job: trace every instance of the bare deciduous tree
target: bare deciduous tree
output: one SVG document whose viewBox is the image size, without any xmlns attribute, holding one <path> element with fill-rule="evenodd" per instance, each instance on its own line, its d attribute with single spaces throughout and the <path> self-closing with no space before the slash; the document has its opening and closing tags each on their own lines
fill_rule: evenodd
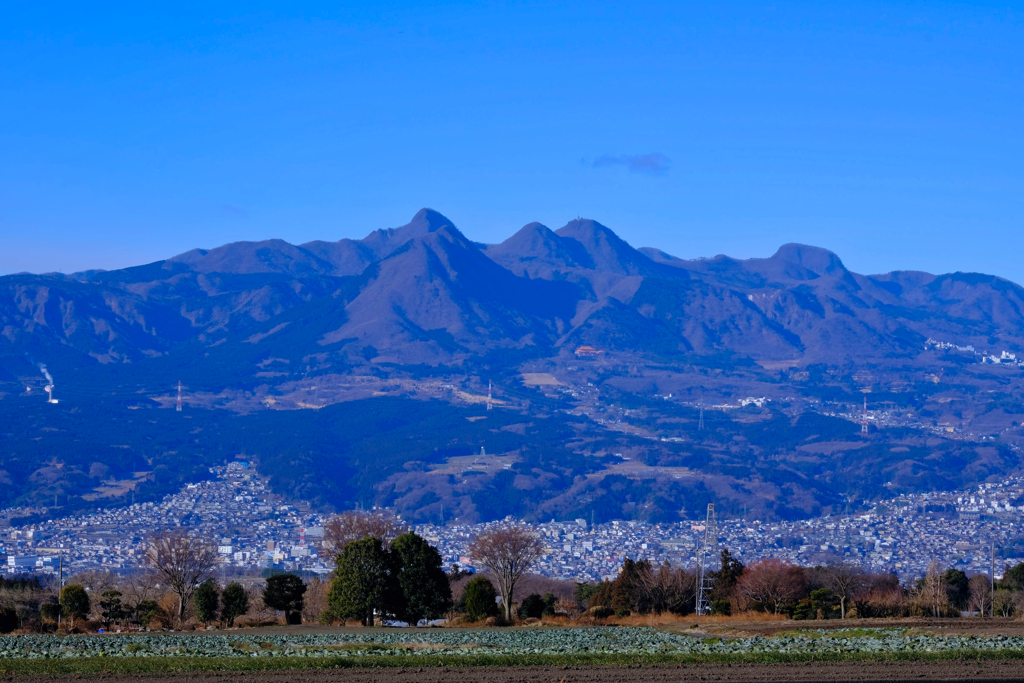
<svg viewBox="0 0 1024 683">
<path fill-rule="evenodd" d="M 989 614 L 991 606 L 992 597 L 990 577 L 984 574 L 976 574 L 969 579 L 969 610 L 978 612 L 979 616 L 985 616 Z"/>
<path fill-rule="evenodd" d="M 942 578 L 942 571 L 937 562 L 932 560 L 919 590 L 919 596 L 923 607 L 932 612 L 933 616 L 938 617 L 945 613 L 949 602 L 947 587 Z"/>
<path fill-rule="evenodd" d="M 18 623 L 18 628 L 24 628 L 31 617 L 39 612 L 40 605 L 53 594 L 50 590 L 32 581 L 26 582 L 20 586 L 14 581 L 8 584 L 0 584 L 0 609 L 8 608 L 14 610 Z"/>
<path fill-rule="evenodd" d="M 1020 614 L 1024 614 L 1024 591 L 1013 591 L 1011 596 L 1012 608 L 1012 613 Z"/>
<path fill-rule="evenodd" d="M 840 601 L 842 619 L 846 619 L 846 606 L 848 601 L 863 590 L 866 584 L 863 570 L 857 566 L 846 562 L 837 562 L 824 567 L 820 573 L 824 584 Z"/>
<path fill-rule="evenodd" d="M 865 575 L 865 586 L 861 593 L 854 598 L 858 618 L 879 618 L 905 616 L 909 613 L 910 603 L 905 588 L 900 585 L 896 576 L 892 574 Z"/>
<path fill-rule="evenodd" d="M 276 617 L 276 611 L 270 607 L 265 603 L 263 598 L 265 585 L 261 584 L 252 584 L 246 588 L 246 592 L 248 600 L 249 610 L 246 616 L 257 625 L 272 617 Z"/>
<path fill-rule="evenodd" d="M 1014 600 L 1014 592 L 1003 588 L 999 588 L 993 593 L 992 600 L 994 612 L 1004 617 L 1009 617 L 1015 612 L 1016 606 Z"/>
<path fill-rule="evenodd" d="M 179 600 L 177 615 L 180 620 L 184 617 L 186 608 L 198 586 L 211 575 L 217 559 L 216 549 L 201 540 L 190 537 L 183 533 L 173 533 L 159 536 L 152 540 L 147 557 L 149 563 Z"/>
<path fill-rule="evenodd" d="M 67 578 L 67 583 L 72 583 L 79 584 L 86 588 L 89 592 L 98 595 L 107 590 L 117 588 L 120 582 L 120 577 L 107 570 L 92 569 L 71 576 Z"/>
<path fill-rule="evenodd" d="M 157 601 L 161 595 L 162 591 L 157 574 L 149 571 L 139 571 L 124 578 L 118 587 L 123 592 L 123 604 L 133 618 L 138 618 L 138 611 L 140 603 L 147 600 Z"/>
<path fill-rule="evenodd" d="M 506 621 L 512 621 L 514 592 L 516 585 L 544 554 L 544 545 L 536 533 L 524 527 L 514 526 L 505 526 L 477 536 L 468 547 L 472 557 L 480 562 L 493 573 L 501 599 Z"/>
<path fill-rule="evenodd" d="M 746 567 L 737 584 L 738 591 L 743 597 L 760 604 L 778 614 L 786 602 L 796 597 L 802 589 L 804 582 L 801 568 L 795 566 L 777 559 L 765 559 L 753 563 Z"/>
<path fill-rule="evenodd" d="M 338 554 L 351 542 L 370 537 L 380 538 L 385 547 L 389 547 L 391 541 L 409 530 L 405 523 L 390 515 L 380 512 L 346 511 L 329 519 L 324 526 L 324 548 L 331 553 Z"/>
<path fill-rule="evenodd" d="M 306 591 L 303 597 L 302 622 L 307 623 L 317 623 L 320 615 L 328 609 L 328 601 L 327 597 L 331 584 L 330 580 L 324 580 L 318 577 L 314 577 L 308 582 Z"/>
<path fill-rule="evenodd" d="M 563 615 L 567 617 L 571 620 L 576 620 L 582 614 L 583 610 L 575 599 L 561 599 L 556 602 L 555 607 L 555 611 L 556 615 Z"/>
</svg>

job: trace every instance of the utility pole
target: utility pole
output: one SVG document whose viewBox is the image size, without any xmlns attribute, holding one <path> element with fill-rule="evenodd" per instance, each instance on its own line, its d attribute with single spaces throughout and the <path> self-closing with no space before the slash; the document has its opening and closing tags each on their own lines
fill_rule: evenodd
<svg viewBox="0 0 1024 683">
<path fill-rule="evenodd" d="M 181 381 L 179 380 L 177 392 L 176 412 L 182 412 L 182 388 Z"/>
<path fill-rule="evenodd" d="M 492 408 L 492 384 L 489 379 L 488 385 L 487 408 L 489 412 Z"/>
<path fill-rule="evenodd" d="M 994 567 L 995 547 L 992 543 L 991 550 L 990 581 L 990 616 L 994 617 Z"/>
<path fill-rule="evenodd" d="M 60 626 L 62 622 L 62 611 L 60 608 L 59 602 L 64 584 L 63 573 L 63 553 L 62 550 L 59 554 L 59 578 L 58 601 L 58 626 Z"/>
</svg>

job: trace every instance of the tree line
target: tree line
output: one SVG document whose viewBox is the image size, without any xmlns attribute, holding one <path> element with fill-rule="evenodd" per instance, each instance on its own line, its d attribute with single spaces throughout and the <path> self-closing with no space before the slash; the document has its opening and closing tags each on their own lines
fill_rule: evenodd
<svg viewBox="0 0 1024 683">
<path fill-rule="evenodd" d="M 369 627 L 386 622 L 420 623 L 437 619 L 504 624 L 530 619 L 555 618 L 593 623 L 612 618 L 656 613 L 693 614 L 697 598 L 697 576 L 689 569 L 625 558 L 616 578 L 596 583 L 573 583 L 539 577 L 531 573 L 545 551 L 540 537 L 525 525 L 509 524 L 486 531 L 471 541 L 469 553 L 487 572 L 473 576 L 455 566 L 446 574 L 439 551 L 395 518 L 352 511 L 335 517 L 326 525 L 324 547 L 336 560 L 331 577 L 304 579 L 296 574 L 274 573 L 263 582 L 232 581 L 223 586 L 213 576 L 218 557 L 210 545 L 181 533 L 151 539 L 147 556 L 149 571 L 120 576 L 106 572 L 89 572 L 76 576 L 60 590 L 37 578 L 0 579 L 0 632 L 109 627 L 178 628 L 204 626 L 358 622 Z M 808 568 L 771 558 L 745 564 L 723 549 L 709 595 L 712 614 L 733 615 L 755 610 L 798 619 L 919 616 L 952 617 L 967 613 L 1007 616 L 1024 613 L 1024 563 L 1006 568 L 1000 581 L 981 574 L 970 577 L 956 568 L 944 569 L 933 563 L 922 578 L 902 584 L 894 574 L 866 572 L 856 565 L 839 561 Z"/>
<path fill-rule="evenodd" d="M 745 565 L 726 549 L 721 552 L 719 569 L 711 573 L 713 587 L 709 595 L 712 615 L 730 615 L 750 611 L 766 612 L 795 619 L 869 618 L 918 616 L 958 617 L 964 614 L 1008 616 L 1024 614 L 1024 563 L 1005 568 L 1003 577 L 999 581 L 981 573 L 970 577 L 957 568 L 944 569 L 932 562 L 924 577 L 902 584 L 893 573 L 868 573 L 856 564 L 837 562 L 811 567 L 804 567 L 776 559 L 760 559 Z M 695 572 L 666 565 L 655 566 L 646 560 L 635 561 L 626 559 L 617 578 L 595 584 L 577 584 L 576 594 L 579 601 L 587 605 L 588 613 L 598 618 L 668 612 L 686 616 L 696 611 L 697 579 Z"/>
</svg>

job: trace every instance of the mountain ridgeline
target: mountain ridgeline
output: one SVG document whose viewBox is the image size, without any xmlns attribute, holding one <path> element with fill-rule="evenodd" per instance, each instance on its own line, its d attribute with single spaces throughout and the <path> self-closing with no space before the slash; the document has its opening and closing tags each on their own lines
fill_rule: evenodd
<svg viewBox="0 0 1024 683">
<path fill-rule="evenodd" d="M 50 514 L 157 499 L 235 457 L 253 461 L 278 494 L 305 499 L 324 509 L 386 504 L 413 521 L 500 519 L 509 514 L 529 519 L 693 519 L 713 500 L 722 514 L 788 519 L 863 509 L 882 496 L 974 485 L 1020 471 L 1024 442 L 1024 364 L 982 364 L 976 350 L 1018 352 L 1024 347 L 1024 289 L 988 274 L 899 272 L 869 276 L 850 272 L 835 253 L 815 247 L 787 243 L 769 258 L 683 260 L 653 248 L 636 249 L 593 220 L 575 220 L 556 230 L 531 222 L 499 245 L 475 244 L 438 212 L 424 208 L 406 225 L 336 242 L 239 242 L 122 270 L 0 277 L 0 509 L 18 505 L 55 508 Z M 866 395 L 880 417 L 867 432 L 861 413 Z M 185 386 L 184 410 L 176 411 L 178 381 Z"/>
<path fill-rule="evenodd" d="M 928 337 L 984 348 L 1024 349 L 1024 289 L 999 277 L 962 273 L 942 275 L 900 271 L 867 277 L 847 270 L 837 255 L 820 248 L 788 243 L 769 258 L 742 260 L 723 257 L 685 261 L 653 248 L 635 249 L 595 220 L 574 220 L 555 231 L 533 222 L 497 246 L 472 243 L 442 214 L 424 208 L 403 228 L 375 231 L 362 240 L 318 241 L 296 246 L 280 240 L 232 243 L 210 250 L 197 249 L 163 261 L 116 271 L 93 271 L 69 276 L 20 274 L 0 278 L 0 381 L 38 372 L 33 366 L 42 361 L 58 372 L 98 366 L 152 364 L 176 377 L 186 368 L 218 365 L 227 357 L 238 379 L 272 371 L 292 375 L 310 371 L 341 371 L 364 364 L 458 366 L 484 356 L 513 359 L 552 357 L 583 344 L 668 360 L 685 355 L 722 354 L 759 361 L 800 360 L 803 365 L 914 356 Z"/>
</svg>

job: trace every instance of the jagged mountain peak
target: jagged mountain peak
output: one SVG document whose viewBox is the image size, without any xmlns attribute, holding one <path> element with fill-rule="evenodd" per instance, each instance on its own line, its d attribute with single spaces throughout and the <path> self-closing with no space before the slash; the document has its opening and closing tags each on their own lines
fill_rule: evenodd
<svg viewBox="0 0 1024 683">
<path fill-rule="evenodd" d="M 498 344 L 540 344 L 550 351 L 598 319 L 589 329 L 609 333 L 602 347 L 627 347 L 660 338 L 665 353 L 727 351 L 770 357 L 781 349 L 816 360 L 917 351 L 916 335 L 992 345 L 995 337 L 1014 350 L 1024 341 L 1024 291 L 995 277 L 973 274 L 932 275 L 900 272 L 869 277 L 851 274 L 833 251 L 807 245 L 785 244 L 772 257 L 738 260 L 723 256 L 684 261 L 657 249 L 636 250 L 600 222 L 577 218 L 555 232 L 537 221 L 524 226 L 499 245 L 479 245 L 468 240 L 445 215 L 423 208 L 403 227 L 373 232 L 366 239 L 293 245 L 281 240 L 237 242 L 212 249 L 199 249 L 143 266 L 75 277 L 15 276 L 0 279 L 12 330 L 22 330 L 12 358 L 21 357 L 32 344 L 72 344 L 89 358 L 141 359 L 174 347 L 181 339 L 241 334 L 308 306 L 341 310 L 332 320 L 335 342 L 351 339 L 394 352 L 395 363 L 404 358 L 403 345 L 433 348 L 408 357 L 445 363 L 445 354 L 473 352 Z M 153 333 L 163 342 L 147 346 Z M 49 310 L 32 303 L 48 301 Z"/>
<path fill-rule="evenodd" d="M 424 207 L 418 211 L 410 222 L 407 227 L 411 227 L 415 226 L 424 229 L 428 232 L 433 232 L 445 226 L 453 226 L 452 221 L 439 212 L 428 207 Z"/>
<path fill-rule="evenodd" d="M 446 228 L 450 231 L 454 231 L 461 236 L 454 223 L 442 214 L 430 208 L 423 208 L 418 211 L 406 225 L 396 228 L 384 229 L 375 231 L 359 242 L 372 250 L 378 258 L 383 258 L 411 240 L 419 238 Z"/>
<path fill-rule="evenodd" d="M 493 267 L 493 262 L 484 255 L 476 244 L 467 239 L 463 234 L 452 225 L 447 223 L 437 227 L 431 231 L 404 241 L 379 262 L 383 264 L 400 258 L 407 254 L 433 255 L 433 259 L 439 258 L 447 265 L 449 259 L 453 257 L 458 260 L 469 259 L 475 262 L 485 262 Z"/>
</svg>

